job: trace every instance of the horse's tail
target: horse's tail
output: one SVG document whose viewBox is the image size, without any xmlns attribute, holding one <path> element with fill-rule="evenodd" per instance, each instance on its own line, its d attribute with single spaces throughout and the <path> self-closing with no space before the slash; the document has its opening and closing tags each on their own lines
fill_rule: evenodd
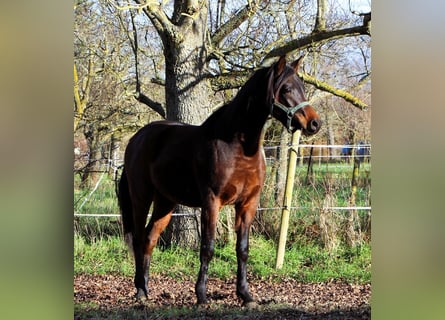
<svg viewBox="0 0 445 320">
<path fill-rule="evenodd" d="M 131 250 L 133 251 L 132 239 L 134 226 L 133 221 L 133 212 L 129 189 L 127 176 L 124 168 L 122 171 L 121 178 L 119 182 L 118 186 L 116 190 L 119 205 L 121 212 L 123 228 L 124 237 L 125 241 Z"/>
</svg>

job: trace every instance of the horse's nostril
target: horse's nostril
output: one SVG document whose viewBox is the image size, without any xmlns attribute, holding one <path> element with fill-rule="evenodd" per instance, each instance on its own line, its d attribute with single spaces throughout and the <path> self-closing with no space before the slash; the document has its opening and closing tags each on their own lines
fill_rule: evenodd
<svg viewBox="0 0 445 320">
<path fill-rule="evenodd" d="M 321 125 L 321 121 L 314 119 L 313 118 L 310 122 L 309 127 L 312 132 L 317 132 L 319 129 Z"/>
</svg>

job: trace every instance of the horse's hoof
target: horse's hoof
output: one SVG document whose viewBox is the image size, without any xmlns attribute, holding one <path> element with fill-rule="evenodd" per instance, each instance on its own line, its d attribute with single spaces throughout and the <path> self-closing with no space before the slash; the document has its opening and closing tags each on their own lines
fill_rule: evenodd
<svg viewBox="0 0 445 320">
<path fill-rule="evenodd" d="M 145 293 L 143 289 L 138 288 L 135 297 L 138 300 L 148 299 L 148 296 L 146 292 Z"/>
<path fill-rule="evenodd" d="M 249 309 L 249 310 L 258 308 L 258 305 L 256 301 L 250 301 L 248 302 L 244 302 L 243 305 L 244 308 Z"/>
</svg>

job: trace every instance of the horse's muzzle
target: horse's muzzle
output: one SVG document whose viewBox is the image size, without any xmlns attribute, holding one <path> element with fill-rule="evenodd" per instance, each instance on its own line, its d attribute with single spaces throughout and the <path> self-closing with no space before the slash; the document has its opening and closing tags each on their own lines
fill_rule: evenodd
<svg viewBox="0 0 445 320">
<path fill-rule="evenodd" d="M 315 134 L 320 130 L 322 123 L 320 119 L 311 119 L 307 124 L 306 128 L 304 130 L 307 135 L 311 135 Z"/>
<path fill-rule="evenodd" d="M 319 119 L 313 119 L 309 122 L 307 130 L 312 134 L 314 134 L 318 132 L 321 127 L 321 120 Z"/>
</svg>

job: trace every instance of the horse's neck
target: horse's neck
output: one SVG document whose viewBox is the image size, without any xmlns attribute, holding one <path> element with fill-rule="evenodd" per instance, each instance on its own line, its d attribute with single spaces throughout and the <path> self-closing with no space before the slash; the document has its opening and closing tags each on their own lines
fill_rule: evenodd
<svg viewBox="0 0 445 320">
<path fill-rule="evenodd" d="M 203 125 L 213 138 L 221 139 L 227 142 L 233 142 L 237 139 L 242 146 L 246 155 L 252 155 L 258 151 L 260 147 L 262 130 L 269 114 L 269 109 L 266 103 L 266 86 L 263 87 L 266 70 L 259 70 L 251 77 L 241 89 L 233 100 L 219 109 L 211 115 Z"/>
<path fill-rule="evenodd" d="M 221 118 L 221 127 L 228 131 L 233 140 L 237 139 L 242 145 L 246 155 L 253 155 L 259 150 L 261 142 L 262 130 L 266 121 L 268 116 L 267 107 L 264 103 L 265 99 L 260 99 L 252 95 L 242 95 L 236 97 L 232 102 L 227 105 L 224 114 Z"/>
</svg>

